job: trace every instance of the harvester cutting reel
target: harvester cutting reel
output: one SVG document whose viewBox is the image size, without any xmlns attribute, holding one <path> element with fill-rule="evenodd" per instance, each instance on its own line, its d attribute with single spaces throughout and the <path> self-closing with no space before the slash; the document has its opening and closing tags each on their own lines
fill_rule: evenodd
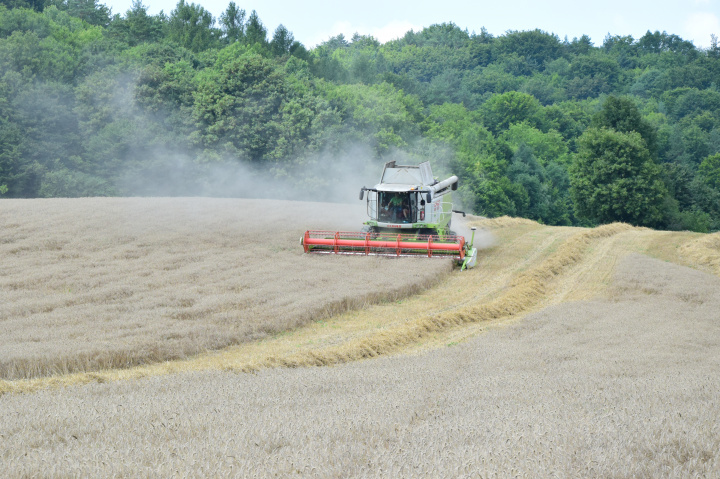
<svg viewBox="0 0 720 479">
<path fill-rule="evenodd" d="M 477 250 L 473 246 L 476 227 L 472 227 L 472 238 L 468 244 L 464 236 L 454 235 L 440 236 L 433 234 L 400 234 L 371 231 L 361 232 L 306 231 L 300 241 L 306 253 L 357 255 L 367 255 L 399 257 L 425 256 L 431 258 L 452 258 L 461 266 L 461 270 L 475 266 L 477 258 Z"/>
</svg>

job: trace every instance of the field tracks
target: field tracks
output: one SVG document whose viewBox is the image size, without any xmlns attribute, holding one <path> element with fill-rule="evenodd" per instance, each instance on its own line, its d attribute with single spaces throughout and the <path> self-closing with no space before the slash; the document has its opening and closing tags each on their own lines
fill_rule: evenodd
<svg viewBox="0 0 720 479">
<path fill-rule="evenodd" d="M 522 262 L 521 267 L 528 267 L 517 272 L 506 280 L 507 284 L 493 293 L 494 299 L 487 300 L 487 294 L 475 301 L 466 302 L 459 307 L 403 321 L 392 327 L 323 348 L 305 350 L 294 353 L 286 350 L 278 355 L 271 350 L 259 355 L 232 355 L 238 348 L 210 353 L 186 360 L 172 361 L 122 370 L 101 371 L 43 378 L 9 381 L 0 381 L 0 393 L 28 391 L 48 387 L 136 378 L 190 370 L 215 369 L 249 372 L 268 367 L 290 367 L 331 365 L 398 352 L 431 335 L 460 325 L 512 317 L 527 312 L 543 302 L 556 280 L 585 258 L 592 247 L 618 234 L 633 229 L 627 224 L 611 224 L 590 230 L 564 230 L 566 235 L 568 231 L 578 231 L 560 242 L 556 249 L 533 267 L 533 263 L 539 259 L 537 251 L 530 252 L 526 262 Z M 553 240 L 549 237 L 543 240 L 538 250 L 544 250 L 553 245 Z"/>
<path fill-rule="evenodd" d="M 520 261 L 507 261 L 501 251 L 495 254 L 496 263 L 487 271 L 475 270 L 483 284 L 471 285 L 470 291 L 485 291 L 470 296 L 470 300 L 457 302 L 462 296 L 453 297 L 450 305 L 425 314 L 414 314 L 393 323 L 390 327 L 341 336 L 321 347 L 276 349 L 259 344 L 243 345 L 196 356 L 185 360 L 169 361 L 125 369 L 84 372 L 40 378 L 0 381 L 0 393 L 31 391 L 48 387 L 60 387 L 68 385 L 136 378 L 194 370 L 217 369 L 248 372 L 269 367 L 289 367 L 331 365 L 402 351 L 432 335 L 458 326 L 517 316 L 541 305 L 558 278 L 584 259 L 592 247 L 620 233 L 634 229 L 626 224 L 612 224 L 593 229 L 558 228 L 552 229 L 524 223 L 512 226 L 528 229 L 509 244 L 508 248 L 515 248 L 515 243 L 523 242 L 528 251 Z M 494 276 L 494 283 L 489 287 L 484 281 Z M 455 275 L 460 283 L 467 282 L 467 278 Z"/>
<path fill-rule="evenodd" d="M 276 367 L 322 366 L 335 364 L 393 353 L 404 347 L 417 342 L 431 334 L 464 324 L 480 322 L 514 316 L 528 311 L 543 300 L 548 293 L 549 287 L 553 280 L 582 259 L 590 244 L 633 228 L 629 224 L 615 223 L 589 230 L 585 230 L 572 236 L 551 255 L 537 266 L 518 275 L 504 292 L 495 299 L 484 303 L 473 303 L 454 310 L 409 321 L 405 324 L 379 333 L 370 337 L 354 340 L 339 346 L 319 351 L 313 351 L 288 357 L 272 357 L 261 363 L 227 368 L 232 370 L 251 371 L 261 367 Z"/>
<path fill-rule="evenodd" d="M 720 232 L 707 235 L 703 235 L 693 240 L 688 242 L 680 247 L 680 253 L 697 265 L 708 269 L 715 275 L 720 276 Z"/>
<path fill-rule="evenodd" d="M 25 392 L 50 387 L 138 378 L 183 372 L 214 369 L 241 372 L 251 372 L 266 368 L 334 365 L 377 356 L 410 351 L 439 334 L 451 335 L 478 329 L 480 324 L 517 317 L 553 304 L 589 298 L 601 292 L 609 283 L 617 261 L 630 252 L 646 252 L 653 242 L 671 240 L 670 234 L 618 223 L 609 224 L 592 229 L 546 227 L 535 224 L 518 223 L 507 226 L 501 224 L 494 227 L 499 233 L 505 228 L 508 233 L 501 243 L 486 254 L 485 263 L 469 273 L 456 274 L 413 299 L 417 304 L 388 303 L 367 311 L 346 313 L 330 328 L 321 331 L 320 322 L 256 343 L 241 345 L 199 355 L 188 359 L 151 364 L 132 368 L 69 374 L 43 378 L 0 381 L 0 393 Z M 702 267 L 713 268 L 716 274 L 720 274 L 720 234 L 685 237 L 676 248 L 678 254 Z M 344 325 L 353 316 L 359 316 L 362 328 Z M 467 288 L 461 291 L 455 288 L 463 283 Z M 508 256 L 511 251 L 517 251 L 514 257 Z M 384 324 L 369 325 L 374 321 Z"/>
</svg>

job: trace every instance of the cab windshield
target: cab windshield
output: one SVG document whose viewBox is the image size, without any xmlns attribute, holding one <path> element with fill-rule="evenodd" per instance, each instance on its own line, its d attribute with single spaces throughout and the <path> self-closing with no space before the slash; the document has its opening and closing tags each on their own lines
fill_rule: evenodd
<svg viewBox="0 0 720 479">
<path fill-rule="evenodd" d="M 378 221 L 389 223 L 414 223 L 417 212 L 416 209 L 417 200 L 415 192 L 381 192 L 378 192 L 379 207 L 378 210 Z"/>
</svg>

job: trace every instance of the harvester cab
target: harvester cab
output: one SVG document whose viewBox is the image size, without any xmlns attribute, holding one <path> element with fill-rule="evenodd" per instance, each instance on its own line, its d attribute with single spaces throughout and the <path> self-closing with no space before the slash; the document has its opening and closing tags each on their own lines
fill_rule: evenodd
<svg viewBox="0 0 720 479">
<path fill-rule="evenodd" d="M 458 183 L 457 175 L 440 182 L 434 178 L 428 161 L 417 165 L 398 165 L 393 161 L 385 164 L 380 183 L 371 188 L 362 188 L 360 192 L 360 200 L 367 191 L 367 212 L 370 220 L 365 223 L 365 231 L 380 232 L 390 230 L 402 230 L 398 232 L 416 232 L 430 235 L 443 236 L 454 235 L 450 230 L 452 215 L 451 192 L 457 189 Z"/>
<path fill-rule="evenodd" d="M 397 165 L 394 160 L 385 164 L 380 182 L 372 188 L 361 187 L 360 200 L 364 199 L 366 193 L 367 213 L 369 218 L 361 232 L 307 231 L 301 240 L 304 252 L 393 256 L 420 256 L 455 259 L 463 270 L 475 265 L 478 251 L 473 247 L 475 227 L 470 241 L 450 230 L 453 212 L 466 214 L 452 209 L 452 192 L 458 188 L 458 176 L 452 176 L 442 181 L 434 179 L 429 161 L 416 165 Z"/>
</svg>

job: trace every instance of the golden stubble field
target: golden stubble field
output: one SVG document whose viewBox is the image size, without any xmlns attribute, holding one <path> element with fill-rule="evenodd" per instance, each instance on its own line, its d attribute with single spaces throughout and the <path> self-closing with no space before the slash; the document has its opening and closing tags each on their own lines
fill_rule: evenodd
<svg viewBox="0 0 720 479">
<path fill-rule="evenodd" d="M 491 232 L 495 245 L 483 251 L 476 270 L 446 274 L 447 266 L 427 260 L 420 265 L 439 268 L 439 273 L 426 273 L 424 291 L 383 301 L 376 291 L 350 294 L 346 305 L 316 320 L 311 312 L 294 326 L 280 325 L 281 334 L 265 332 L 258 338 L 248 335 L 236 345 L 173 360 L 128 367 L 0 382 L 0 467 L 10 477 L 118 476 L 267 477 L 296 475 L 314 477 L 712 477 L 720 476 L 720 379 L 720 280 L 718 234 L 669 233 L 617 224 L 591 229 L 546 227 L 526 220 L 470 218 L 469 222 Z M 275 246 L 298 258 L 292 269 L 342 267 L 338 277 L 363 276 L 373 258 L 339 258 L 296 255 L 297 238 L 292 234 Z M 348 205 L 317 205 L 339 211 L 333 227 L 355 229 Z M 204 226 L 207 239 L 218 238 L 233 218 Z M 401 262 L 378 263 L 389 278 Z M 149 221 L 147 232 L 133 237 L 139 243 L 158 229 Z M 269 308 L 283 297 L 279 294 L 266 303 Z M 277 203 L 291 209 L 305 205 Z M 2 295 L 15 291 L 2 286 Z"/>
</svg>

